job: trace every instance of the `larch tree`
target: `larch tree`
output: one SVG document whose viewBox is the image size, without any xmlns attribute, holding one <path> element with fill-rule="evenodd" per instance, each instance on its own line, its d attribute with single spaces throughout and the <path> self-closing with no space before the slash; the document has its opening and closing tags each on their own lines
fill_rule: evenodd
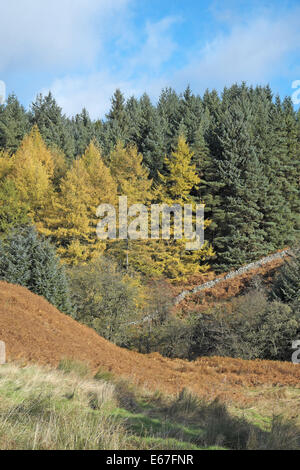
<svg viewBox="0 0 300 470">
<path fill-rule="evenodd" d="M 58 248 L 58 253 L 67 264 L 77 264 L 91 260 L 98 256 L 104 251 L 107 243 L 97 238 L 96 228 L 98 221 L 96 214 L 98 206 L 102 203 L 108 203 L 113 204 L 116 200 L 116 187 L 109 170 L 103 162 L 100 152 L 95 143 L 91 142 L 82 157 L 74 161 L 72 166 L 67 172 L 66 176 L 62 179 L 59 193 L 52 199 L 52 208 L 46 223 L 45 234 L 51 236 Z"/>
<path fill-rule="evenodd" d="M 159 174 L 160 180 L 155 191 L 155 202 L 161 204 L 166 204 L 170 206 L 177 204 L 184 208 L 184 204 L 192 204 L 196 202 L 191 195 L 193 188 L 197 187 L 200 181 L 196 171 L 196 165 L 192 162 L 193 154 L 183 136 L 179 136 L 176 150 L 171 155 L 165 158 L 165 164 L 167 171 L 166 175 Z M 198 250 L 186 250 L 186 238 L 176 239 L 171 237 L 170 240 L 158 240 L 153 255 L 155 262 L 161 269 L 161 274 L 174 280 L 187 278 L 185 277 L 201 272 L 206 272 L 209 268 L 208 260 L 213 256 L 213 249 L 207 242 Z M 205 228 L 209 225 L 211 221 L 207 220 L 203 223 Z"/>
<path fill-rule="evenodd" d="M 52 180 L 54 175 L 55 162 L 52 154 L 45 144 L 36 125 L 34 126 L 30 133 L 25 137 L 17 151 L 12 157 L 12 168 L 9 176 L 13 181 L 20 195 L 21 201 L 27 205 L 29 210 L 28 214 L 34 223 L 38 225 L 42 224 L 43 218 L 53 194 L 54 189 Z"/>
<path fill-rule="evenodd" d="M 132 145 L 125 146 L 120 140 L 110 155 L 110 167 L 113 177 L 117 184 L 117 190 L 118 196 L 126 196 L 128 207 L 135 204 L 141 204 L 150 205 L 152 198 L 152 181 L 149 177 L 149 170 L 143 165 L 143 156 L 138 151 L 136 146 Z M 123 240 L 118 240 L 109 248 L 111 253 L 117 258 L 119 262 L 127 268 L 141 266 L 147 249 L 147 240 L 136 240 L 132 243 L 127 239 Z M 129 217 L 128 222 L 133 219 Z"/>
</svg>

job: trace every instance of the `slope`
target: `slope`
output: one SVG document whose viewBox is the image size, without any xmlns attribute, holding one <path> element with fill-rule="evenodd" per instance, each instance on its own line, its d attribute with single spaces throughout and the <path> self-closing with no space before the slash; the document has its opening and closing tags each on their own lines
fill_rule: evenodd
<svg viewBox="0 0 300 470">
<path fill-rule="evenodd" d="M 200 358 L 194 362 L 190 362 L 178 359 L 172 360 L 162 357 L 158 354 L 143 355 L 117 347 L 99 336 L 96 332 L 61 313 L 44 299 L 19 286 L 0 282 L 0 339 L 6 342 L 8 361 L 33 362 L 57 366 L 60 360 L 64 358 L 76 359 L 88 363 L 94 372 L 100 369 L 111 372 L 118 376 L 129 377 L 131 381 L 154 390 L 158 389 L 167 393 L 177 393 L 185 387 L 202 396 L 238 399 L 244 387 L 283 386 L 299 387 L 300 379 L 300 368 L 290 363 L 285 363 L 266 361 L 249 361 L 227 358 Z"/>
</svg>

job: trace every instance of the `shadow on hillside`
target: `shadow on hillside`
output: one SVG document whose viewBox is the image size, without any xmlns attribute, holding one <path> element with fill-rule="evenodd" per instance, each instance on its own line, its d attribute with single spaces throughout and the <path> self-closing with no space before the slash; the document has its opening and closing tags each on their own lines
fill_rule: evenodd
<svg viewBox="0 0 300 470">
<path fill-rule="evenodd" d="M 216 400 L 210 403 L 204 401 L 184 389 L 172 402 L 167 404 L 163 402 L 163 398 L 159 396 L 151 398 L 143 402 L 130 396 L 130 403 L 126 406 L 126 400 L 121 400 L 122 408 L 117 410 L 117 415 L 126 419 L 126 426 L 131 434 L 144 438 L 174 439 L 203 448 L 218 447 L 237 450 L 271 449 L 282 450 L 291 450 L 300 449 L 300 430 L 293 421 L 289 421 L 279 416 L 271 418 L 268 432 L 242 418 L 231 415 L 228 411 L 226 405 Z"/>
</svg>

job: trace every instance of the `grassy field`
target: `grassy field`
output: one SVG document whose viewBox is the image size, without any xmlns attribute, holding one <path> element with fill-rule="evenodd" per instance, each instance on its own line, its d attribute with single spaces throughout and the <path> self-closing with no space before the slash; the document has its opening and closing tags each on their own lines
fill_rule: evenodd
<svg viewBox="0 0 300 470">
<path fill-rule="evenodd" d="M 165 396 L 160 392 L 152 392 L 137 388 L 125 380 L 116 379 L 109 373 L 100 371 L 93 377 L 87 367 L 82 363 L 65 360 L 60 363 L 58 370 L 31 365 L 24 367 L 11 363 L 0 367 L 0 449 L 102 449 L 108 450 L 131 449 L 187 450 L 198 449 L 300 449 L 300 432 L 294 404 L 299 400 L 298 392 L 290 388 L 281 389 L 283 410 L 277 410 L 281 414 L 274 415 L 270 406 L 278 397 L 278 390 L 249 390 L 249 395 L 255 393 L 257 397 L 257 407 L 246 407 L 222 403 L 217 401 L 207 402 L 185 390 L 175 397 Z"/>
</svg>

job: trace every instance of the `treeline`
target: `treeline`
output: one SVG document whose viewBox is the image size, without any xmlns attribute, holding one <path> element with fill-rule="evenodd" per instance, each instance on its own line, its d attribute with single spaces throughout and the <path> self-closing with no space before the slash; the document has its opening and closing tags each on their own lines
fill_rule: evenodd
<svg viewBox="0 0 300 470">
<path fill-rule="evenodd" d="M 0 146 L 3 152 L 0 163 L 1 193 L 1 230 L 5 232 L 8 225 L 23 222 L 24 213 L 57 245 L 59 254 L 69 262 L 87 261 L 100 253 L 103 247 L 95 238 L 95 208 L 98 202 L 112 202 L 116 195 L 127 193 L 134 202 L 204 202 L 206 206 L 207 227 L 205 236 L 208 243 L 203 251 L 195 256 L 174 244 L 156 244 L 135 242 L 132 252 L 133 267 L 150 275 L 163 275 L 174 278 L 208 269 L 208 259 L 216 270 L 223 271 L 235 268 L 295 242 L 298 238 L 300 223 L 299 167 L 300 161 L 300 114 L 295 112 L 290 98 L 274 97 L 269 87 L 249 87 L 243 84 L 224 89 L 220 97 L 216 91 L 206 91 L 202 97 L 193 94 L 189 86 L 181 96 L 169 88 L 163 90 L 155 106 L 145 93 L 139 100 L 132 96 L 127 101 L 118 89 L 113 96 L 110 110 L 105 119 L 92 121 L 85 109 L 73 118 L 65 117 L 52 96 L 38 96 L 27 113 L 14 96 L 10 96 L 6 105 L 0 108 Z M 119 259 L 124 260 L 124 246 L 120 243 L 110 248 Z M 38 176 L 28 195 L 29 174 Z M 34 168 L 29 165 L 29 159 L 35 159 Z"/>
</svg>

